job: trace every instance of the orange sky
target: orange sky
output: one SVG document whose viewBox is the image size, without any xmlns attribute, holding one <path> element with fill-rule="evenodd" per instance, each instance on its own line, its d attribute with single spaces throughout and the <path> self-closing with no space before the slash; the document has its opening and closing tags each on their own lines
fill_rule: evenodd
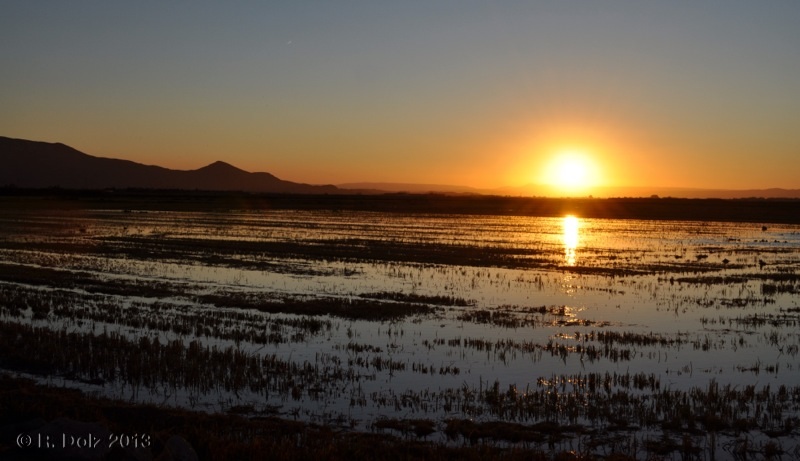
<svg viewBox="0 0 800 461">
<path fill-rule="evenodd" d="M 583 3 L 551 2 L 491 5 L 481 2 L 391 3 L 359 2 L 335 5 L 297 2 L 235 6 L 201 2 L 195 6 L 74 3 L 39 6 L 26 1 L 6 7 L 0 23 L 4 62 L 13 62 L 0 73 L 0 135 L 69 144 L 85 153 L 191 170 L 221 159 L 249 171 L 267 171 L 287 180 L 317 184 L 367 181 L 465 185 L 486 188 L 553 182 L 551 163 L 563 150 L 578 150 L 594 164 L 586 178 L 597 185 L 751 189 L 773 187 L 800 188 L 800 139 L 796 126 L 800 113 L 800 2 L 730 2 L 717 0 L 700 5 L 619 1 Z"/>
</svg>

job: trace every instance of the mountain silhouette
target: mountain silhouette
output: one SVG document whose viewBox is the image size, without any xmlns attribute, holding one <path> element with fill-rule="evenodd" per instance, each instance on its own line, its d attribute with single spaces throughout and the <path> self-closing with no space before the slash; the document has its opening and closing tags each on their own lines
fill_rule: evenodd
<svg viewBox="0 0 800 461">
<path fill-rule="evenodd" d="M 494 189 L 480 189 L 458 186 L 425 184 L 357 183 L 335 185 L 311 185 L 282 180 L 267 172 L 250 173 L 220 160 L 195 170 L 176 170 L 119 159 L 91 156 L 61 143 L 50 143 L 10 138 L 0 136 L 0 187 L 12 187 L 38 189 L 58 187 L 66 189 L 130 189 L 228 191 L 300 194 L 378 194 L 404 192 L 413 194 L 430 193 L 481 195 L 536 196 L 557 196 L 559 191 L 550 191 L 550 186 L 532 185 Z M 800 189 L 761 189 L 737 190 L 640 187 L 600 187 L 592 191 L 595 197 L 646 197 L 653 196 L 685 198 L 800 198 Z"/>
<path fill-rule="evenodd" d="M 215 191 L 243 191 L 250 192 L 316 194 L 327 193 L 341 193 L 341 190 L 331 185 L 320 186 L 284 181 L 266 172 L 253 173 L 242 170 L 222 161 L 218 161 L 196 170 L 175 170 L 118 159 L 91 156 L 61 143 L 50 143 L 0 137 L 0 187 L 39 188 L 58 187 L 68 189 L 100 189 L 117 188 L 198 190 Z"/>
</svg>

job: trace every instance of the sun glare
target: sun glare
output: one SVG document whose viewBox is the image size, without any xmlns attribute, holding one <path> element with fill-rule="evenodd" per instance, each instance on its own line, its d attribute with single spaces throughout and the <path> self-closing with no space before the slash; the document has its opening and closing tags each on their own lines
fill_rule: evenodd
<svg viewBox="0 0 800 461">
<path fill-rule="evenodd" d="M 587 177 L 587 169 L 582 159 L 573 157 L 563 157 L 559 159 L 555 168 L 555 178 L 558 184 L 563 186 L 572 187 L 583 185 Z"/>
<path fill-rule="evenodd" d="M 566 150 L 559 152 L 551 161 L 544 172 L 543 182 L 558 189 L 563 192 L 570 192 L 568 193 L 581 192 L 598 184 L 598 176 L 597 169 L 589 155 L 583 151 L 575 150 Z"/>
</svg>

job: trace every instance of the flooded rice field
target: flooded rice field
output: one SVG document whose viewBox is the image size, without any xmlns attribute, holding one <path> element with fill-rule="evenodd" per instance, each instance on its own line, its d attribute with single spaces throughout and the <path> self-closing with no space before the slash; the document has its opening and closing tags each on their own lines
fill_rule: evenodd
<svg viewBox="0 0 800 461">
<path fill-rule="evenodd" d="M 79 210 L 54 213 L 17 211 L 0 216 L 0 368 L 10 373 L 113 398 L 253 417 L 275 415 L 351 430 L 381 431 L 448 444 L 527 444 L 603 455 L 617 451 L 672 459 L 730 459 L 800 455 L 800 253 L 800 226 L 781 224 L 492 216 L 277 210 L 207 213 L 101 210 Z"/>
</svg>

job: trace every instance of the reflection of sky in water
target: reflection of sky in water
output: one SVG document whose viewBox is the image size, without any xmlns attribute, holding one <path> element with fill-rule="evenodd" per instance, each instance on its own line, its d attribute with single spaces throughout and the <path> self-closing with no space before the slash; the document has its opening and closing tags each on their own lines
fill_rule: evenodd
<svg viewBox="0 0 800 461">
<path fill-rule="evenodd" d="M 343 238 L 464 246 L 466 252 L 491 247 L 519 249 L 520 268 L 479 267 L 420 263 L 302 259 L 302 255 L 277 259 L 267 254 L 240 254 L 239 261 L 274 261 L 269 271 L 177 260 L 170 261 L 12 250 L 0 251 L 5 261 L 90 271 L 122 282 L 137 278 L 185 285 L 187 297 L 223 289 L 293 296 L 354 297 L 364 293 L 395 292 L 474 299 L 475 307 L 443 307 L 438 318 L 389 322 L 370 322 L 335 319 L 333 331 L 298 342 L 267 346 L 243 344 L 257 354 L 273 353 L 300 362 L 314 363 L 317 354 L 328 353 L 348 359 L 347 350 L 332 347 L 352 342 L 375 345 L 394 359 L 438 367 L 459 366 L 459 375 L 421 375 L 410 372 L 378 373 L 373 381 L 361 381 L 364 393 L 434 389 L 499 381 L 505 386 L 511 382 L 522 388 L 540 378 L 562 373 L 642 372 L 659 374 L 663 387 L 687 388 L 710 379 L 737 385 L 800 382 L 797 357 L 783 351 L 800 340 L 795 330 L 767 324 L 759 327 L 718 323 L 718 319 L 763 315 L 798 306 L 798 298 L 790 291 L 777 293 L 772 304 L 763 303 L 763 275 L 793 272 L 800 262 L 800 226 L 770 225 L 766 232 L 757 224 L 677 222 L 598 219 L 477 216 L 396 216 L 377 213 L 269 212 L 198 215 L 159 213 L 80 220 L 90 232 L 73 234 L 76 241 L 90 241 L 109 235 L 158 235 L 157 239 L 185 239 L 331 242 Z M 576 346 L 574 334 L 614 330 L 644 334 L 674 335 L 683 341 L 679 346 L 621 345 L 616 347 L 632 350 L 632 359 L 618 362 L 602 359 L 592 362 L 573 353 L 564 359 L 541 351 L 483 351 L 447 343 L 428 349 L 422 342 L 441 338 L 448 341 L 478 339 Z M 508 328 L 455 320 L 464 309 L 506 309 L 502 306 L 565 306 L 565 319 L 610 322 L 606 325 L 557 324 Z M 728 283 L 670 282 L 671 277 L 744 277 L 748 280 Z M 331 411 L 348 411 L 349 393 L 343 401 L 334 396 L 326 404 Z M 721 300 L 749 299 L 753 299 L 747 307 L 721 304 Z M 779 331 L 780 345 L 770 342 L 771 331 Z M 390 410 L 365 408 L 357 411 L 386 413 Z M 761 375 L 747 370 L 761 363 Z M 779 373 L 766 373 L 766 366 L 777 366 Z M 278 396 L 271 403 L 290 406 Z M 624 274 L 613 273 L 615 269 L 638 271 Z M 353 326 L 353 339 L 345 334 Z M 714 299 L 714 305 L 700 305 Z"/>
</svg>

